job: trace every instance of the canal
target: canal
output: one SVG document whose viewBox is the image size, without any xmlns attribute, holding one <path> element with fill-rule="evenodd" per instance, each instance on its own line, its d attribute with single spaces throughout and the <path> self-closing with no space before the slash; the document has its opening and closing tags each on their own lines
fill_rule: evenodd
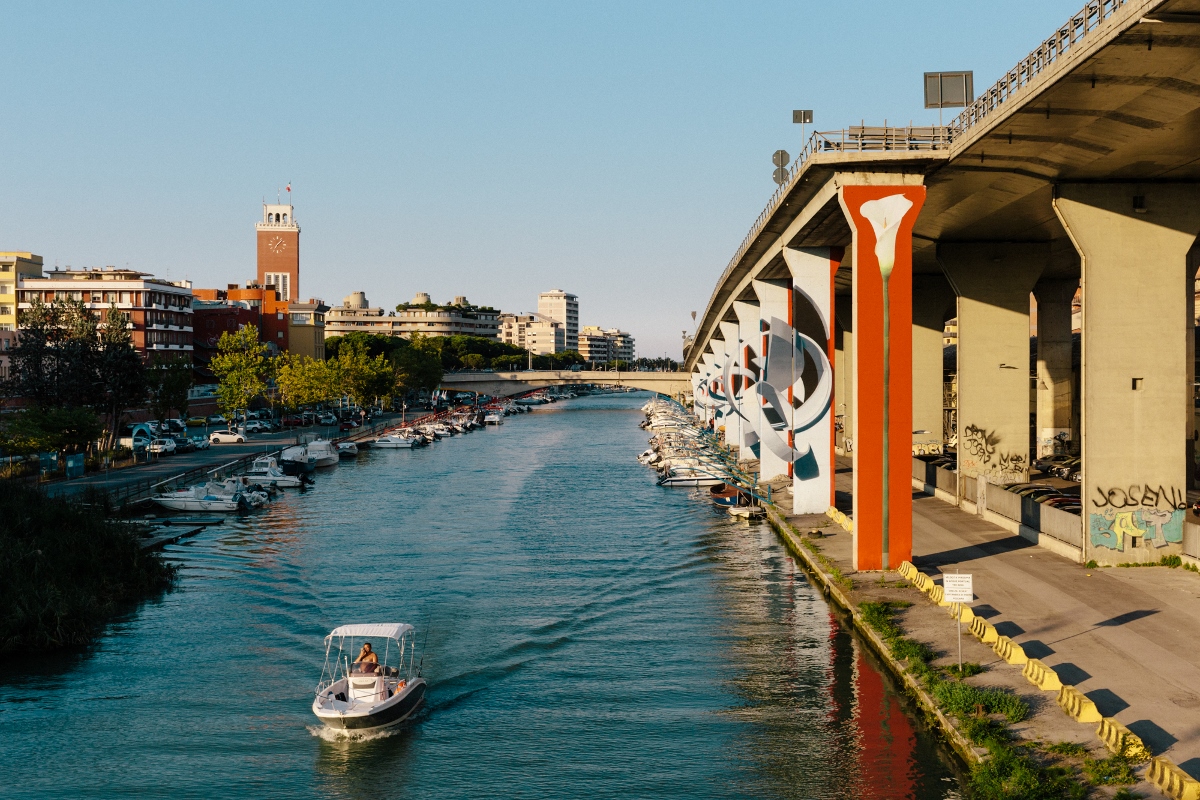
<svg viewBox="0 0 1200 800">
<path fill-rule="evenodd" d="M 961 791 L 957 767 L 864 646 L 807 580 L 766 525 L 735 523 L 682 490 L 659 489 L 634 456 L 645 448 L 640 393 L 572 399 L 418 451 L 376 451 L 318 475 L 314 490 L 286 495 L 267 511 L 232 521 L 167 550 L 183 566 L 177 589 L 119 619 L 87 653 L 22 659 L 0 665 L 0 795 L 16 797 L 231 796 L 364 798 L 609 797 L 957 798 Z M 354 743 L 323 738 L 309 709 L 323 656 L 321 639 L 334 625 L 361 621 L 409 621 L 430 632 L 423 670 L 431 685 L 426 708 L 396 734 Z"/>
</svg>

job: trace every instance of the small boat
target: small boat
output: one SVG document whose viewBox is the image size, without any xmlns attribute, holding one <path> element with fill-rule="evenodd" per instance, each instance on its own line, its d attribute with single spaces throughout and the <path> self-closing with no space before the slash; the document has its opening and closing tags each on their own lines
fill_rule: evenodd
<svg viewBox="0 0 1200 800">
<path fill-rule="evenodd" d="M 340 459 L 352 459 L 357 457 L 359 453 L 359 449 L 356 443 L 352 442 L 340 442 L 337 446 L 337 452 Z"/>
<path fill-rule="evenodd" d="M 709 491 L 709 497 L 711 502 L 716 506 L 729 508 L 744 505 L 745 501 L 745 495 L 736 487 L 723 483 L 721 484 L 712 486 Z"/>
<path fill-rule="evenodd" d="M 499 411 L 489 411 L 485 417 L 484 420 L 485 425 L 498 425 L 503 424 L 503 420 Z"/>
<path fill-rule="evenodd" d="M 309 455 L 314 458 L 316 467 L 328 467 L 337 465 L 339 462 L 339 456 L 337 451 L 333 444 L 329 440 L 321 439 L 315 439 L 306 445 L 307 450 Z"/>
<path fill-rule="evenodd" d="M 657 485 L 669 487 L 709 487 L 724 484 L 724 479 L 710 475 L 710 474 L 692 470 L 678 472 L 674 471 L 662 477 L 657 481 Z"/>
<path fill-rule="evenodd" d="M 333 630 L 325 639 L 326 659 L 311 710 L 324 725 L 334 730 L 365 733 L 380 730 L 400 724 L 414 713 L 424 700 L 427 685 L 415 660 L 415 632 L 413 626 L 403 623 L 369 623 L 344 625 Z M 358 641 L 383 640 L 383 648 L 372 647 L 377 661 L 360 661 L 356 658 L 362 653 Z"/>
<path fill-rule="evenodd" d="M 760 518 L 765 516 L 765 510 L 760 506 L 755 505 L 753 506 L 743 506 L 729 507 L 727 511 L 732 517 L 748 520 Z"/>
<path fill-rule="evenodd" d="M 297 488 L 303 485 L 303 479 L 297 476 L 286 474 L 279 466 L 274 457 L 266 456 L 256 459 L 249 470 L 244 473 L 244 477 L 250 482 L 266 485 L 270 485 L 280 488 Z"/>
<path fill-rule="evenodd" d="M 313 472 L 316 467 L 316 459 L 309 453 L 305 445 L 297 445 L 283 449 L 280 455 L 280 467 L 285 474 L 294 475 L 299 475 Z"/>
<path fill-rule="evenodd" d="M 389 434 L 376 438 L 372 443 L 372 447 L 390 449 L 405 449 L 412 448 L 415 444 L 415 440 L 406 436 L 395 434 Z"/>
<path fill-rule="evenodd" d="M 250 507 L 240 496 L 230 496 L 209 492 L 206 483 L 196 486 L 156 495 L 152 498 L 155 503 L 170 510 L 181 511 L 234 512 Z"/>
</svg>

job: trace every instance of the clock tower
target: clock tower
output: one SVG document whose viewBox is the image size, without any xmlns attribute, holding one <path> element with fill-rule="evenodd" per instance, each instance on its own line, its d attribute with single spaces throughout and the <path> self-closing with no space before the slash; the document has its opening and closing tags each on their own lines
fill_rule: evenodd
<svg viewBox="0 0 1200 800">
<path fill-rule="evenodd" d="M 298 249 L 300 228 L 295 220 L 293 206 L 289 204 L 263 204 L 263 220 L 256 224 L 257 240 L 257 279 L 260 286 L 274 286 L 283 301 L 296 301 L 299 297 L 299 254 Z"/>
</svg>

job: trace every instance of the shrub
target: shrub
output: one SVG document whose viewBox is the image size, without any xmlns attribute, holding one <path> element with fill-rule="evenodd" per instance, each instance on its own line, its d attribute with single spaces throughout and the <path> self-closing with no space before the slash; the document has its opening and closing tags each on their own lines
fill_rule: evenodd
<svg viewBox="0 0 1200 800">
<path fill-rule="evenodd" d="M 1130 785 L 1135 784 L 1137 780 L 1128 761 L 1120 755 L 1114 755 L 1105 759 L 1085 759 L 1083 768 L 1084 772 L 1093 783 L 1100 785 Z"/>
<path fill-rule="evenodd" d="M 1073 757 L 1085 757 L 1088 751 L 1085 745 L 1079 743 L 1069 742 L 1059 742 L 1047 746 L 1043 748 L 1046 752 L 1057 755 Z"/>
</svg>

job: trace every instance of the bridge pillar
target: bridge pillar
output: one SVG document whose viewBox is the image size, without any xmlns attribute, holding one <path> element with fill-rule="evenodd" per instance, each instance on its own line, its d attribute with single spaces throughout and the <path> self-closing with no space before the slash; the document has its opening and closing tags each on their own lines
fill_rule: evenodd
<svg viewBox="0 0 1200 800">
<path fill-rule="evenodd" d="M 1193 185 L 1067 184 L 1057 186 L 1053 207 L 1081 257 L 1083 298 L 1082 370 L 1083 558 L 1105 563 L 1159 560 L 1161 555 L 1180 552 L 1186 505 L 1187 464 L 1184 438 L 1192 408 L 1191 366 L 1187 362 L 1193 271 L 1188 257 L 1200 231 L 1200 187 Z"/>
<path fill-rule="evenodd" d="M 1078 439 L 1073 427 L 1075 381 L 1072 354 L 1072 302 L 1079 285 L 1078 279 L 1040 280 L 1033 289 L 1037 303 L 1037 395 L 1036 428 L 1037 453 L 1038 457 L 1052 455 L 1057 451 L 1065 452 L 1068 445 Z"/>
<path fill-rule="evenodd" d="M 953 243 L 938 245 L 937 256 L 958 297 L 958 335 L 957 358 L 958 392 L 958 472 L 961 481 L 982 477 L 993 485 L 1029 480 L 1030 404 L 1030 293 L 1049 261 L 1050 243 Z"/>
<path fill-rule="evenodd" d="M 740 343 L 737 362 L 743 370 L 752 374 L 743 376 L 742 391 L 738 408 L 742 415 L 741 439 L 738 460 L 742 462 L 757 460 L 759 447 L 759 428 L 762 423 L 761 407 L 755 385 L 759 376 L 757 362 L 761 340 L 761 318 L 758 302 L 735 300 L 732 305 L 738 321 L 738 335 Z"/>
<path fill-rule="evenodd" d="M 944 448 L 943 433 L 944 332 L 947 313 L 955 304 L 955 292 L 941 274 L 913 275 L 912 317 L 913 379 L 913 406 L 912 439 L 914 453 L 942 453 Z"/>
<path fill-rule="evenodd" d="M 767 403 L 760 400 L 756 403 L 760 408 L 760 421 L 757 431 L 759 438 L 760 481 L 770 481 L 782 476 L 790 478 L 791 462 L 787 456 L 788 434 L 787 429 L 788 411 L 784 405 Z M 770 328 L 771 319 L 776 319 L 786 324 L 790 314 L 791 294 L 791 282 L 776 280 L 753 280 L 753 291 L 757 297 L 761 332 L 756 349 L 761 383 L 769 378 L 767 367 L 772 332 Z M 786 387 L 779 401 L 786 404 Z"/>
<path fill-rule="evenodd" d="M 737 373 L 740 366 L 741 341 L 737 322 L 721 321 L 719 326 L 725 342 L 725 353 L 722 368 L 727 399 L 729 404 L 724 418 L 725 430 L 725 439 L 727 446 L 741 447 L 743 433 L 742 428 L 741 403 L 743 387 L 742 377 Z"/>
<path fill-rule="evenodd" d="M 841 429 L 835 432 L 835 449 L 840 448 L 843 455 L 853 455 L 854 407 L 854 373 L 853 366 L 854 344 L 853 321 L 853 299 L 851 295 L 836 295 L 835 300 L 835 318 L 836 322 L 834 375 L 835 379 L 834 410 L 835 426 Z"/>
<path fill-rule="evenodd" d="M 909 185 L 922 179 L 918 175 L 877 175 L 851 179 L 892 185 L 839 185 L 839 201 L 852 232 L 855 352 L 854 368 L 854 567 L 859 570 L 893 569 L 911 557 L 912 517 L 911 460 L 912 424 L 912 228 L 926 196 L 924 185 Z"/>
</svg>

